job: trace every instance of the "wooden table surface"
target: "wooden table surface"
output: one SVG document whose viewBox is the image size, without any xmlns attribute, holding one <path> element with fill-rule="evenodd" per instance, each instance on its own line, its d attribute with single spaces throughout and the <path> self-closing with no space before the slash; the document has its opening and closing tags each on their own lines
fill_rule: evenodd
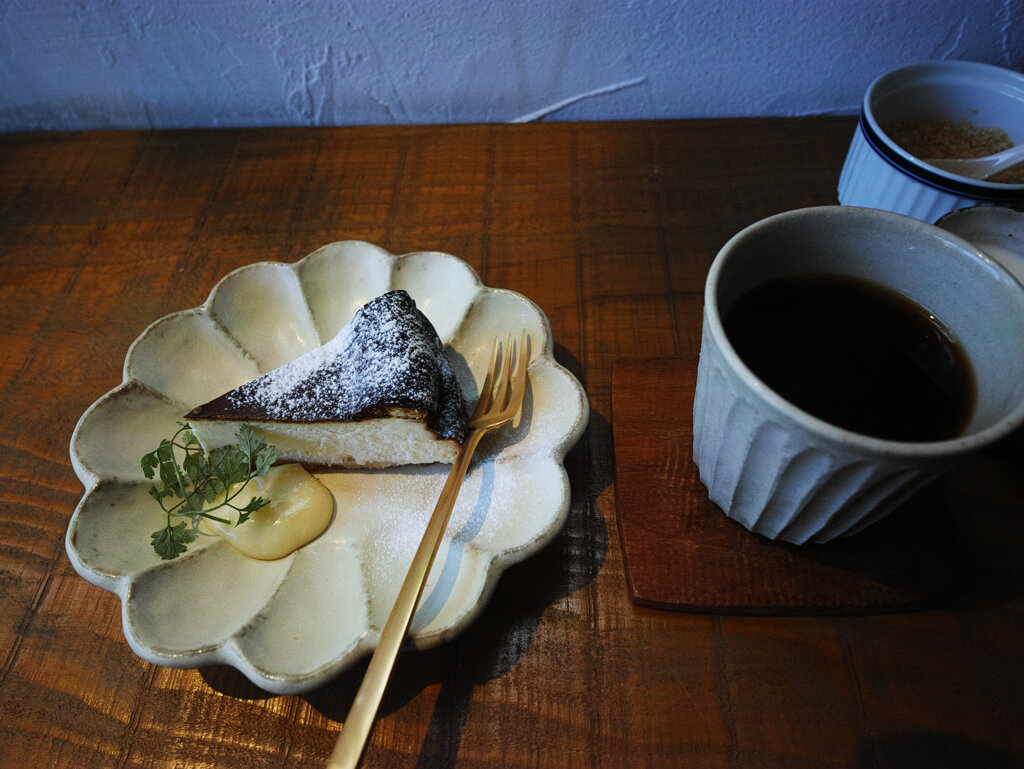
<svg viewBox="0 0 1024 769">
<path fill-rule="evenodd" d="M 478 622 L 449 644 L 401 658 L 366 755 L 367 767 L 1011 767 L 1024 762 L 1024 608 L 1019 516 L 989 522 L 991 555 L 969 594 L 930 610 L 843 617 L 753 617 L 676 613 L 635 607 L 628 598 L 616 519 L 611 374 L 616 359 L 697 354 L 704 275 L 720 245 L 747 224 L 782 210 L 835 202 L 836 181 L 856 121 L 850 117 L 506 126 L 409 127 L 0 135 L 0 414 L 0 767 L 316 767 L 325 764 L 364 666 L 303 697 L 263 693 L 231 668 L 166 669 L 139 660 L 123 639 L 119 599 L 78 577 L 65 554 L 63 534 L 83 490 L 69 462 L 68 443 L 77 419 L 94 400 L 119 383 L 126 349 L 148 323 L 172 311 L 197 306 L 227 271 L 260 260 L 294 261 L 327 242 L 361 238 L 395 253 L 439 249 L 467 260 L 487 285 L 516 290 L 537 302 L 551 320 L 559 359 L 584 383 L 592 409 L 590 428 L 566 460 L 573 491 L 568 524 L 551 546 L 505 573 Z"/>
</svg>

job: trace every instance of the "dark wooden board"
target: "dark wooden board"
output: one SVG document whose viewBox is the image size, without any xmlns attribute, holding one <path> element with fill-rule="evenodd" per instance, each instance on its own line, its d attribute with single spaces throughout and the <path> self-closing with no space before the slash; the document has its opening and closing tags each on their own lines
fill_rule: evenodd
<svg viewBox="0 0 1024 769">
<path fill-rule="evenodd" d="M 926 490 L 878 524 L 857 535 L 821 545 L 794 546 L 765 539 L 727 518 L 709 499 L 692 460 L 692 408 L 697 361 L 688 357 L 650 360 L 620 360 L 614 365 L 612 389 L 614 446 L 616 462 L 616 504 L 630 596 L 635 603 L 649 607 L 689 611 L 780 614 L 840 614 L 904 610 L 932 603 L 949 593 L 956 580 L 951 517 L 942 507 L 940 490 Z"/>
</svg>

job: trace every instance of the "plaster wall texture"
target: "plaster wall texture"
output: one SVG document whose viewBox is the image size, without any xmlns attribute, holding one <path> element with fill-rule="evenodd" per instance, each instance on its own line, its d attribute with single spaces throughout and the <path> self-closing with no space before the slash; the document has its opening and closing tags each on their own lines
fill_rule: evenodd
<svg viewBox="0 0 1024 769">
<path fill-rule="evenodd" d="M 868 82 L 893 67 L 925 60 L 951 58 L 987 62 L 1019 71 L 1024 67 L 1024 1 L 1009 0 L 404 0 L 0 0 L 0 131 L 237 126 L 492 122 L 827 114 L 856 112 Z"/>
</svg>

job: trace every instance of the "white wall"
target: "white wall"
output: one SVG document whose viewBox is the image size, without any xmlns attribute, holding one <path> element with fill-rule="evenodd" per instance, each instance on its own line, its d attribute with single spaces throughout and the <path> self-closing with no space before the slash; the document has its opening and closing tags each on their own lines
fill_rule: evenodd
<svg viewBox="0 0 1024 769">
<path fill-rule="evenodd" d="M 223 126 L 482 122 L 820 114 L 856 112 L 866 84 L 891 67 L 926 59 L 955 58 L 987 62 L 1019 71 L 1024 67 L 1024 3 L 1020 0 L 457 0 L 181 0 L 0 0 L 0 130 Z"/>
</svg>

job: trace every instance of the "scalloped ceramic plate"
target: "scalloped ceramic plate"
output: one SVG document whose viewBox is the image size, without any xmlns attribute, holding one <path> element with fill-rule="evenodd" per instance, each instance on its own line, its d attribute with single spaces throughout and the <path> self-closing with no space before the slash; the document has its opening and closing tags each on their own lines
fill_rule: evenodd
<svg viewBox="0 0 1024 769">
<path fill-rule="evenodd" d="M 465 628 L 482 609 L 503 569 L 540 549 L 560 531 L 568 511 L 570 490 L 562 459 L 584 431 L 590 410 L 581 384 L 554 360 L 549 320 L 535 304 L 517 293 L 485 287 L 467 263 L 444 253 L 416 253 L 396 257 L 368 243 L 349 241 L 327 245 L 294 264 L 260 263 L 238 269 L 222 279 L 202 306 L 166 316 L 150 325 L 127 351 L 122 384 L 99 399 L 81 416 L 71 440 L 69 455 L 86 490 L 70 521 L 65 544 L 72 563 L 82 578 L 121 597 L 124 634 L 133 651 L 150 662 L 179 668 L 228 663 L 267 691 L 294 694 L 327 682 L 374 647 L 449 469 L 439 465 L 317 474 L 335 496 L 335 517 L 323 536 L 283 560 L 265 562 L 247 559 L 218 538 L 201 538 L 180 558 L 162 562 L 151 548 L 149 533 L 162 526 L 162 513 L 149 496 L 139 462 L 191 408 L 288 361 L 334 336 L 360 306 L 389 288 L 406 288 L 446 344 L 471 409 L 495 338 L 525 328 L 531 336 L 530 379 L 520 424 L 493 431 L 481 444 L 454 511 L 412 627 L 412 645 L 422 649 L 444 642 Z"/>
</svg>

